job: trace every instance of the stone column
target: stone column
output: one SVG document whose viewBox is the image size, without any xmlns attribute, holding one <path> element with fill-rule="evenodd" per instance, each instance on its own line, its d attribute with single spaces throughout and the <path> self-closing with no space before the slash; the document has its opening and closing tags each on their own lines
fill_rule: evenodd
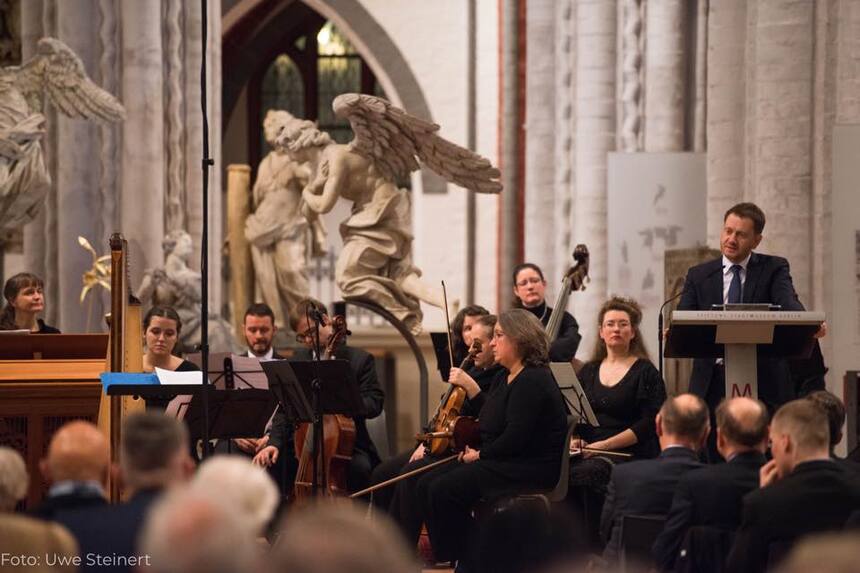
<svg viewBox="0 0 860 573">
<path fill-rule="evenodd" d="M 747 0 L 721 0 L 709 3 L 710 10 L 708 15 L 707 102 L 706 132 L 707 142 L 707 197 L 708 223 L 707 236 L 709 245 L 718 245 L 725 210 L 744 198 L 745 146 L 745 103 L 746 75 L 745 61 Z"/>
<path fill-rule="evenodd" d="M 556 124 L 555 101 L 555 62 L 554 53 L 556 8 L 554 0 L 532 0 L 527 4 L 526 31 L 526 125 L 525 199 L 524 244 L 525 260 L 538 264 L 544 270 L 549 286 L 548 295 L 554 298 L 559 282 L 552 247 L 555 241 L 554 211 L 555 159 L 554 149 Z"/>
<path fill-rule="evenodd" d="M 579 0 L 577 7 L 576 92 L 576 123 L 574 241 L 586 243 L 591 253 L 590 280 L 587 290 L 572 297 L 576 316 L 584 334 L 580 349 L 581 357 L 589 352 L 594 342 L 596 314 L 607 294 L 607 257 L 608 251 L 606 225 L 607 219 L 607 154 L 616 149 L 616 75 L 617 3 L 600 0 Z"/>
<path fill-rule="evenodd" d="M 623 151 L 630 152 L 636 152 L 642 150 L 643 130 L 642 122 L 643 92 L 643 30 L 642 5 L 640 0 L 623 0 L 623 17 L 621 79 L 622 79 L 621 96 L 620 144 Z"/>
<path fill-rule="evenodd" d="M 102 203 L 99 188 L 99 167 L 97 126 L 92 121 L 70 118 L 58 113 L 57 122 L 48 129 L 55 129 L 58 137 L 57 174 L 55 181 L 57 192 L 57 218 L 58 292 L 55 296 L 55 303 L 58 307 L 60 329 L 71 332 L 85 332 L 87 324 L 86 312 L 90 305 L 81 308 L 80 299 L 82 273 L 92 266 L 91 256 L 78 243 L 78 236 L 85 236 L 92 244 L 100 245 L 103 234 L 101 218 L 93 215 L 101 212 Z M 90 78 L 97 77 L 97 44 L 91 40 L 97 36 L 97 12 L 94 0 L 65 0 L 57 4 L 58 38 L 68 45 L 80 58 Z M 93 310 L 97 327 L 103 312 L 101 299 L 94 299 Z"/>
<path fill-rule="evenodd" d="M 163 264 L 161 242 L 164 235 L 165 189 L 164 176 L 165 168 L 163 55 L 161 27 L 161 3 L 132 0 L 122 0 L 121 11 L 123 76 L 122 81 L 122 99 L 127 110 L 132 110 L 125 122 L 122 146 L 121 205 L 121 228 L 129 242 L 132 264 L 130 270 L 132 286 L 140 285 L 143 270 Z"/>
<path fill-rule="evenodd" d="M 547 214 L 552 216 L 554 221 L 553 266 L 557 274 L 570 265 L 573 248 L 573 205 L 574 199 L 573 170 L 575 143 L 574 137 L 575 123 L 574 117 L 576 61 L 575 53 L 576 43 L 576 10 L 574 0 L 560 0 L 556 4 L 555 51 L 555 144 L 554 191 L 553 210 Z"/>
<path fill-rule="evenodd" d="M 647 79 L 645 85 L 645 151 L 680 151 L 684 149 L 685 134 L 684 129 L 685 109 L 684 104 L 686 65 L 685 43 L 686 9 L 687 2 L 683 0 L 652 0 L 647 6 L 645 75 Z"/>
</svg>

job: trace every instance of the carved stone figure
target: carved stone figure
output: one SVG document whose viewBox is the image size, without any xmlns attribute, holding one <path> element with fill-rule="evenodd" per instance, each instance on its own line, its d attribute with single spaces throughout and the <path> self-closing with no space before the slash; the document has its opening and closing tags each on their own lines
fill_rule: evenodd
<svg viewBox="0 0 860 573">
<path fill-rule="evenodd" d="M 301 211 L 302 190 L 308 183 L 312 168 L 305 162 L 297 160 L 289 150 L 275 144 L 275 139 L 286 127 L 301 122 L 286 111 L 274 110 L 268 112 L 264 122 L 265 139 L 274 148 L 260 163 L 256 180 L 253 187 L 253 212 L 245 221 L 245 236 L 251 246 L 251 253 L 258 285 L 263 299 L 273 310 L 277 324 L 283 328 L 289 324 L 287 318 L 291 307 L 310 294 L 307 267 L 308 243 L 314 256 L 324 254 L 326 234 L 323 224 L 315 215 L 308 220 Z M 325 133 L 325 143 L 332 142 Z"/>
<path fill-rule="evenodd" d="M 162 244 L 166 258 L 164 266 L 146 270 L 137 294 L 145 308 L 153 306 L 169 306 L 178 312 L 182 323 L 177 350 L 183 353 L 195 351 L 201 341 L 200 318 L 201 300 L 201 275 L 187 266 L 193 252 L 192 238 L 185 230 L 177 230 L 166 234 Z M 209 343 L 211 352 L 228 351 L 238 352 L 239 348 L 232 337 L 230 325 L 218 315 L 209 313 Z"/>
<path fill-rule="evenodd" d="M 21 66 L 6 67 L 0 70 L 0 231 L 15 229 L 32 220 L 41 206 L 51 184 L 51 178 L 45 166 L 40 142 L 45 133 L 45 118 L 42 114 L 45 97 L 64 114 L 70 117 L 110 121 L 118 121 L 124 118 L 124 109 L 117 99 L 93 83 L 87 76 L 82 62 L 69 47 L 57 39 L 44 38 L 38 41 L 36 55 Z"/>
<path fill-rule="evenodd" d="M 420 333 L 422 316 L 419 300 L 438 307 L 444 306 L 441 292 L 420 280 L 421 272 L 412 262 L 409 193 L 396 185 L 419 167 L 418 159 L 449 181 L 478 192 L 500 193 L 499 172 L 488 160 L 437 135 L 440 126 L 409 115 L 383 99 L 369 95 L 343 94 L 333 101 L 334 113 L 350 122 L 355 137 L 348 145 L 333 144 L 309 121 L 287 124 L 276 140 L 278 145 L 287 147 L 299 161 L 308 161 L 313 168 L 313 177 L 302 193 L 306 218 L 329 212 L 340 197 L 353 202 L 352 215 L 339 226 L 344 245 L 336 266 L 336 281 L 345 299 L 354 298 L 370 300 L 387 309 L 404 322 L 413 333 Z"/>
</svg>

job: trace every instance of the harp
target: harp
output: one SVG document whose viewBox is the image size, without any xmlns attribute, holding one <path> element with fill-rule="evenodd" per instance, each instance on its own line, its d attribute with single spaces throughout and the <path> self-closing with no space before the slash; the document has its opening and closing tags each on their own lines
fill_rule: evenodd
<svg viewBox="0 0 860 573">
<path fill-rule="evenodd" d="M 106 369 L 112 372 L 143 372 L 142 319 L 140 301 L 132 294 L 128 272 L 129 264 L 127 241 L 118 233 L 114 233 L 109 240 L 111 252 L 111 301 L 110 314 L 106 317 L 109 327 L 109 342 Z M 135 411 L 142 411 L 145 407 L 143 400 L 132 396 L 109 396 L 103 392 L 99 412 L 99 425 L 109 438 L 112 464 L 118 464 L 120 454 L 121 432 L 123 417 Z M 111 476 L 109 487 L 111 502 L 117 502 L 122 498 L 118 481 Z"/>
</svg>

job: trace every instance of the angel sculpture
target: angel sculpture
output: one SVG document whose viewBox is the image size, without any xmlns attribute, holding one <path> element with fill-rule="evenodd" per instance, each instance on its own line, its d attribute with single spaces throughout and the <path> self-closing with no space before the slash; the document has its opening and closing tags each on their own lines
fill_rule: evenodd
<svg viewBox="0 0 860 573">
<path fill-rule="evenodd" d="M 369 299 L 394 314 L 415 334 L 421 331 L 420 301 L 443 308 L 442 292 L 420 280 L 421 272 L 412 262 L 410 207 L 408 192 L 396 185 L 420 167 L 418 160 L 449 181 L 476 192 L 499 193 L 502 187 L 498 180 L 500 173 L 488 160 L 438 136 L 439 126 L 410 115 L 378 97 L 360 94 L 344 94 L 334 99 L 333 108 L 336 115 L 349 121 L 355 137 L 349 144 L 335 144 L 309 120 L 286 125 L 276 140 L 278 144 L 289 149 L 299 161 L 308 161 L 313 167 L 315 175 L 303 190 L 304 214 L 310 219 L 315 215 L 329 212 L 340 197 L 353 202 L 351 216 L 339 225 L 344 247 L 336 264 L 336 281 L 345 299 Z"/>
<path fill-rule="evenodd" d="M 40 142 L 45 133 L 45 118 L 42 114 L 45 96 L 63 113 L 69 117 L 116 122 L 125 117 L 124 109 L 117 99 L 93 83 L 87 76 L 82 62 L 70 48 L 55 38 L 42 38 L 37 45 L 36 55 L 21 66 L 14 66 L 0 69 L 0 232 L 15 229 L 33 219 L 41 206 L 51 184 L 50 175 L 44 163 Z"/>
</svg>

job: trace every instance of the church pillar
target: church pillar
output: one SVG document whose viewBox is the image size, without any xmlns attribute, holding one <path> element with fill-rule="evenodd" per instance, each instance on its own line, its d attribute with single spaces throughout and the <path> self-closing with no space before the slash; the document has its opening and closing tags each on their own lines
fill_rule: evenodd
<svg viewBox="0 0 860 573">
<path fill-rule="evenodd" d="M 553 169 L 554 177 L 554 197 L 552 210 L 544 215 L 554 221 L 553 256 L 553 277 L 557 277 L 571 265 L 573 248 L 573 205 L 574 197 L 573 174 L 574 150 L 575 146 L 574 133 L 575 124 L 574 115 L 576 68 L 575 48 L 576 36 L 576 10 L 574 0 L 559 0 L 556 4 L 555 47 L 555 123 L 553 131 L 555 164 Z"/>
<path fill-rule="evenodd" d="M 685 53 L 686 0 L 660 0 L 647 3 L 645 75 L 645 150 L 653 152 L 680 151 L 684 149 L 685 134 L 684 129 L 685 108 L 684 104 L 686 60 Z"/>
<path fill-rule="evenodd" d="M 574 243 L 586 243 L 591 253 L 590 282 L 587 289 L 573 297 L 575 313 L 584 333 L 580 355 L 589 353 L 594 341 L 597 311 L 607 295 L 607 171 L 608 153 L 616 149 L 616 71 L 617 3 L 600 0 L 579 0 L 576 13 L 577 22 L 575 132 L 575 172 Z"/>
</svg>

